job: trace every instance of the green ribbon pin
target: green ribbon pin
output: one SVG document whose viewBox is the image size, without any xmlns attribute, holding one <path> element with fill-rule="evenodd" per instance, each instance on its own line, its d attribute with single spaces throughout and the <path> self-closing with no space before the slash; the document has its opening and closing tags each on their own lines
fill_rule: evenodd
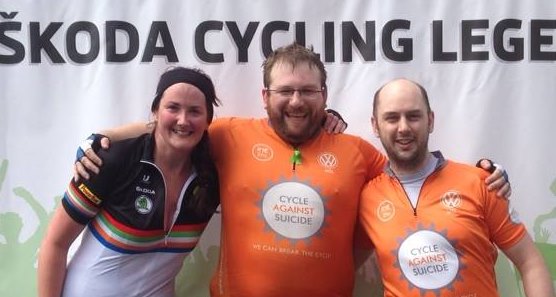
<svg viewBox="0 0 556 297">
<path fill-rule="evenodd" d="M 300 153 L 299 149 L 295 148 L 292 157 L 291 156 L 290 160 L 294 166 L 297 165 L 301 164 L 301 151 Z"/>
</svg>

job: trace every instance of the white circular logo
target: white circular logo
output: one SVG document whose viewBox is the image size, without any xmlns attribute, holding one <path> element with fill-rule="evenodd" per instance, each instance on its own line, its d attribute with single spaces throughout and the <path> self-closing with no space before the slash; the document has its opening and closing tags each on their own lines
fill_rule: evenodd
<svg viewBox="0 0 556 297">
<path fill-rule="evenodd" d="M 327 170 L 331 170 L 335 169 L 338 165 L 338 161 L 336 157 L 333 153 L 325 152 L 319 155 L 317 159 L 320 165 L 324 167 Z"/>
<path fill-rule="evenodd" d="M 150 198 L 144 195 L 140 195 L 142 196 L 137 197 L 135 201 L 135 207 L 138 213 L 139 212 L 141 214 L 146 214 L 150 212 L 151 212 L 153 204 Z"/>
<path fill-rule="evenodd" d="M 274 231 L 287 238 L 296 239 L 303 239 L 311 236 L 317 232 L 323 224 L 324 220 L 324 205 L 319 193 L 307 185 L 297 182 L 284 182 L 273 186 L 263 195 L 262 211 L 264 218 L 267 223 Z"/>
<path fill-rule="evenodd" d="M 459 260 L 456 251 L 449 241 L 443 236 L 435 231 L 423 230 L 415 233 L 406 238 L 400 246 L 398 253 L 398 260 L 402 271 L 405 277 L 414 285 L 423 289 L 438 289 L 449 285 L 456 277 L 459 267 Z"/>
</svg>

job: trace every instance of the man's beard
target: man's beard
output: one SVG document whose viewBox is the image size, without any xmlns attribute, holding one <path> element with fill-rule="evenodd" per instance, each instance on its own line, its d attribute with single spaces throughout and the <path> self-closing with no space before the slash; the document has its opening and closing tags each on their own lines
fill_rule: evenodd
<svg viewBox="0 0 556 297">
<path fill-rule="evenodd" d="M 313 138 L 320 131 L 321 127 L 321 123 L 311 123 L 307 124 L 305 129 L 303 129 L 298 133 L 292 132 L 287 123 L 285 117 L 285 115 L 281 116 L 274 116 L 269 114 L 270 123 L 278 135 L 285 141 L 295 146 L 303 143 Z"/>
</svg>

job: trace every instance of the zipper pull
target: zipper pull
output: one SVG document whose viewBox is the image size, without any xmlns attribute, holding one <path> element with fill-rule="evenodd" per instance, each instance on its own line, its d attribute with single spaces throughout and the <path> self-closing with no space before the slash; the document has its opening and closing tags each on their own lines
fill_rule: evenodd
<svg viewBox="0 0 556 297">
<path fill-rule="evenodd" d="M 293 166 L 292 169 L 295 173 L 296 164 L 297 165 L 301 164 L 301 153 L 299 149 L 298 148 L 294 148 L 294 151 L 292 157 L 290 158 L 290 162 L 291 160 Z"/>
</svg>

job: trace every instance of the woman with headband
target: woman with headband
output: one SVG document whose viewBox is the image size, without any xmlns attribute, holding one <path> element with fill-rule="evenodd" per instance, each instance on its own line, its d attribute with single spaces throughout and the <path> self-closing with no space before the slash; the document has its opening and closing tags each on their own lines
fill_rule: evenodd
<svg viewBox="0 0 556 297">
<path fill-rule="evenodd" d="M 158 297 L 174 297 L 174 280 L 181 268 L 184 258 L 196 245 L 202 232 L 219 203 L 217 172 L 210 158 L 207 129 L 213 118 L 214 108 L 219 104 L 211 78 L 199 70 L 179 67 L 165 72 L 160 78 L 151 108 L 154 128 L 153 132 L 133 138 L 113 143 L 108 151 L 100 149 L 99 153 L 104 162 L 102 171 L 88 180 L 71 181 L 63 198 L 62 205 L 57 209 L 40 249 L 38 273 L 39 297 L 123 296 Z M 82 241 L 71 261 L 66 265 L 69 247 L 84 229 Z"/>
</svg>

